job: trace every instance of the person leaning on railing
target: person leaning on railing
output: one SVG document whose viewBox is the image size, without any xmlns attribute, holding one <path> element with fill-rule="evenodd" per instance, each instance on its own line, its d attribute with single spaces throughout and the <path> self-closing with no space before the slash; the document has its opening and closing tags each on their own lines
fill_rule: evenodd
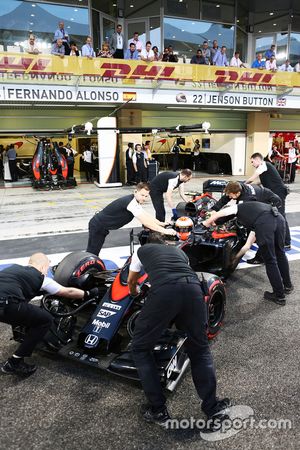
<svg viewBox="0 0 300 450">
<path fill-rule="evenodd" d="M 38 54 L 41 53 L 41 52 L 38 47 L 35 41 L 35 36 L 31 34 L 29 37 L 27 44 L 24 49 L 26 53 L 34 54 Z"/>
<path fill-rule="evenodd" d="M 113 56 L 111 50 L 110 52 L 109 44 L 107 43 L 103 43 L 102 46 L 101 50 L 98 52 L 97 57 L 104 58 L 112 58 Z"/>
<path fill-rule="evenodd" d="M 62 58 L 64 58 L 65 54 L 65 47 L 61 38 L 59 38 L 52 46 L 51 54 L 54 55 L 59 56 Z"/>
</svg>

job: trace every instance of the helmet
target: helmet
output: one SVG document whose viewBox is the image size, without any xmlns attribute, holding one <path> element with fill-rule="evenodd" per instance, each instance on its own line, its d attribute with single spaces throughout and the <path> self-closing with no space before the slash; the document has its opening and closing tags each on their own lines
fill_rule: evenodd
<svg viewBox="0 0 300 450">
<path fill-rule="evenodd" d="M 177 233 L 177 237 L 181 240 L 187 240 L 190 235 L 194 225 L 192 219 L 188 217 L 184 216 L 179 218 L 178 218 L 175 223 L 175 229 Z"/>
</svg>

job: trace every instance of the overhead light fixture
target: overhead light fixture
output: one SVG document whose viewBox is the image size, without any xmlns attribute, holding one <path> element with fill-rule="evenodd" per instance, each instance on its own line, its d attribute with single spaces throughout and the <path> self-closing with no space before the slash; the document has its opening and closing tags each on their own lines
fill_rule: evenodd
<svg viewBox="0 0 300 450">
<path fill-rule="evenodd" d="M 241 20 L 237 19 L 237 23 L 241 22 L 239 21 Z"/>
<path fill-rule="evenodd" d="M 180 31 L 184 32 L 186 30 L 183 29 Z"/>
<path fill-rule="evenodd" d="M 272 12 L 269 13 L 270 17 L 271 16 L 275 14 Z"/>
<path fill-rule="evenodd" d="M 174 39 L 177 37 L 175 35 L 171 37 Z"/>
<path fill-rule="evenodd" d="M 34 4 L 32 4 L 32 7 L 36 7 L 36 5 Z"/>
<path fill-rule="evenodd" d="M 132 4 L 131 3 L 130 8 L 133 8 L 135 6 Z"/>
<path fill-rule="evenodd" d="M 259 30 L 258 33 L 261 33 L 263 31 Z"/>
<path fill-rule="evenodd" d="M 74 18 L 70 18 L 71 21 L 74 21 Z"/>
<path fill-rule="evenodd" d="M 66 27 L 69 29 L 72 27 L 68 26 Z"/>
<path fill-rule="evenodd" d="M 274 23 L 273 22 L 273 26 L 276 26 L 278 24 Z"/>
<path fill-rule="evenodd" d="M 220 4 L 216 4 L 216 7 L 219 8 L 220 8 Z"/>
<path fill-rule="evenodd" d="M 223 34 L 219 33 L 218 32 L 218 36 L 221 36 Z"/>
<path fill-rule="evenodd" d="M 195 22 L 192 22 L 192 25 L 195 25 Z"/>
<path fill-rule="evenodd" d="M 74 9 L 75 12 L 79 11 L 77 10 L 79 9 Z"/>
<path fill-rule="evenodd" d="M 115 7 L 118 5 L 115 3 L 113 3 L 112 6 Z"/>
<path fill-rule="evenodd" d="M 30 25 L 33 25 L 35 23 L 31 22 L 30 21 Z"/>
<path fill-rule="evenodd" d="M 31 17 L 35 17 L 35 14 L 31 14 Z"/>
</svg>

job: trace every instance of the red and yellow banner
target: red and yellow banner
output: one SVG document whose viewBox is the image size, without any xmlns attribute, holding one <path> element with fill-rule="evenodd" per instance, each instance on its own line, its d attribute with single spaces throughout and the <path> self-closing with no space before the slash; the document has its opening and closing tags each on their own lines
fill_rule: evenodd
<svg viewBox="0 0 300 450">
<path fill-rule="evenodd" d="M 23 83 L 72 84 L 77 83 L 81 85 L 106 85 L 111 83 L 139 87 L 155 87 L 157 82 L 170 82 L 177 85 L 184 83 L 191 84 L 191 88 L 198 88 L 205 85 L 212 88 L 226 86 L 239 87 L 248 86 L 249 91 L 252 87 L 264 86 L 271 89 L 283 87 L 300 87 L 300 74 L 296 73 L 278 72 L 274 73 L 263 70 L 250 69 L 224 68 L 223 67 L 159 62 L 146 63 L 141 61 L 96 58 L 91 60 L 83 57 L 73 57 L 67 56 L 63 58 L 46 54 L 34 55 L 23 53 L 2 53 L 0 55 L 0 83 Z"/>
</svg>

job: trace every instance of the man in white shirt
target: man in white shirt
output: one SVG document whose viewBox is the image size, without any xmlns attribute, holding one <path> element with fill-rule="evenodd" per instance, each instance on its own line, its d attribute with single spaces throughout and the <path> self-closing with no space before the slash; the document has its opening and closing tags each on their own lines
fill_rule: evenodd
<svg viewBox="0 0 300 450">
<path fill-rule="evenodd" d="M 134 32 L 133 38 L 128 42 L 128 46 L 130 49 L 130 45 L 131 43 L 135 44 L 135 48 L 139 53 L 140 54 L 143 48 L 143 44 L 141 40 L 139 40 L 139 34 L 138 32 Z"/>
<path fill-rule="evenodd" d="M 146 48 L 142 50 L 140 54 L 141 60 L 148 62 L 152 62 L 154 59 L 154 53 L 151 47 L 152 47 L 152 45 L 150 41 L 147 41 L 146 46 Z"/>
<path fill-rule="evenodd" d="M 96 56 L 95 52 L 92 46 L 92 39 L 89 35 L 86 40 L 86 44 L 82 47 L 82 54 L 83 58 L 84 56 L 90 59 L 91 59 Z"/>
<path fill-rule="evenodd" d="M 230 61 L 230 66 L 233 67 L 246 68 L 245 64 L 240 60 L 240 53 L 237 51 L 236 51 Z"/>
<path fill-rule="evenodd" d="M 290 183 L 293 183 L 295 180 L 296 169 L 297 159 L 297 152 L 293 142 L 291 142 L 289 143 L 288 154 L 288 164 L 290 176 Z"/>
<path fill-rule="evenodd" d="M 34 54 L 39 54 L 40 52 L 40 51 L 36 43 L 35 42 L 35 37 L 34 35 L 30 35 L 28 41 L 27 46 L 26 44 L 25 50 L 27 53 Z"/>
<path fill-rule="evenodd" d="M 299 73 L 300 71 L 300 60 L 297 61 L 299 62 L 295 65 L 294 70 L 294 71 Z"/>
<path fill-rule="evenodd" d="M 292 66 L 290 65 L 290 61 L 287 59 L 285 63 L 280 66 L 278 70 L 280 71 L 293 72 L 294 70 Z"/>
<path fill-rule="evenodd" d="M 118 24 L 116 28 L 116 32 L 113 33 L 111 37 L 109 42 L 111 51 L 113 55 L 114 58 L 123 59 L 124 59 L 124 51 L 126 48 L 124 36 L 122 32 L 122 25 Z"/>
<path fill-rule="evenodd" d="M 274 72 L 277 71 L 277 66 L 275 56 L 271 56 L 271 58 L 270 59 L 266 61 L 265 66 L 266 64 L 266 70 L 269 70 Z"/>
</svg>

